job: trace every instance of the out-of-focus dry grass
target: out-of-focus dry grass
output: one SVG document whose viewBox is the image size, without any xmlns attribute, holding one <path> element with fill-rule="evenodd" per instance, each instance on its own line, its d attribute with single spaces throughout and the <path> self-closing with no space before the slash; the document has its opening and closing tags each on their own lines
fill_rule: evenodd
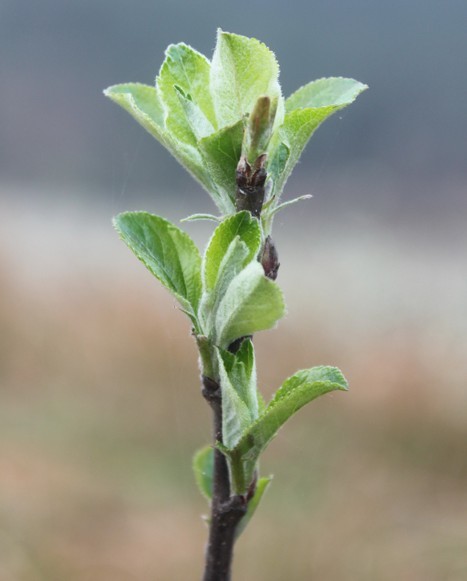
<svg viewBox="0 0 467 581">
<path fill-rule="evenodd" d="M 210 415 L 199 394 L 196 355 L 186 321 L 166 295 L 110 233 L 102 239 L 91 229 L 85 233 L 72 224 L 64 227 L 17 215 L 27 235 L 14 243 L 3 233 L 0 309 L 0 581 L 107 581 L 186 580 L 200 578 L 206 531 L 200 516 L 207 508 L 192 484 L 191 454 L 210 438 Z M 301 412 L 270 446 L 262 464 L 264 473 L 274 472 L 274 484 L 236 550 L 235 578 L 244 580 L 397 581 L 460 581 L 467 578 L 467 380 L 465 316 L 465 281 L 445 255 L 417 254 L 410 242 L 392 245 L 381 239 L 337 240 L 319 232 L 313 235 L 313 251 L 292 252 L 292 243 L 278 224 L 283 282 L 289 305 L 289 315 L 277 331 L 257 336 L 259 378 L 267 395 L 297 368 L 323 363 L 340 365 L 350 380 L 351 393 L 326 397 Z M 435 281 L 428 277 L 433 268 L 438 274 Z"/>
</svg>

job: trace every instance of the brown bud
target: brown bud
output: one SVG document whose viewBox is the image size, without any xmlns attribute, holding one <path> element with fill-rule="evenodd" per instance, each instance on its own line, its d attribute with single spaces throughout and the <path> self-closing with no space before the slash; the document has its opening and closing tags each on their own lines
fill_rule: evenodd
<svg viewBox="0 0 467 581">
<path fill-rule="evenodd" d="M 265 195 L 265 184 L 267 176 L 266 167 L 267 155 L 263 154 L 257 157 L 252 167 L 249 163 L 246 158 L 242 156 L 237 166 L 236 173 L 237 192 L 236 199 L 236 211 L 247 210 L 255 217 L 259 218 L 260 216 Z"/>
<path fill-rule="evenodd" d="M 267 236 L 263 248 L 260 261 L 262 265 L 264 270 L 265 276 L 272 280 L 276 280 L 278 274 L 278 270 L 280 265 L 277 251 L 275 245 L 270 236 Z"/>
</svg>

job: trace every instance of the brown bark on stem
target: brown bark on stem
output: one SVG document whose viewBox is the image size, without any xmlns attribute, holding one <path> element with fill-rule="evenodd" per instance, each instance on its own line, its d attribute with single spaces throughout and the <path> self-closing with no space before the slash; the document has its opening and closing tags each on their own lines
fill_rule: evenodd
<svg viewBox="0 0 467 581">
<path fill-rule="evenodd" d="M 214 449 L 213 488 L 209 537 L 206 553 L 206 560 L 203 581 L 231 581 L 231 568 L 236 527 L 246 512 L 247 502 L 245 498 L 237 495 L 231 496 L 229 473 L 226 458 L 218 449 Z M 210 405 L 213 411 L 214 442 L 222 442 L 222 403 L 220 385 L 210 378 L 203 377 L 203 395 Z"/>
</svg>

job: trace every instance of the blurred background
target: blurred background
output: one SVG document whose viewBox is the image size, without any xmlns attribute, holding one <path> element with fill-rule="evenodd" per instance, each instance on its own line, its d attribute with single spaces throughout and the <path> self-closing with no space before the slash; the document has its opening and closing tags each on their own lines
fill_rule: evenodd
<svg viewBox="0 0 467 581">
<path fill-rule="evenodd" d="M 182 41 L 211 56 L 217 27 L 261 39 L 277 53 L 285 96 L 313 78 L 337 75 L 353 77 L 371 86 L 356 103 L 324 124 L 313 138 L 286 189 L 285 199 L 312 192 L 314 199 L 283 212 L 275 222 L 275 237 L 282 263 L 279 280 L 288 301 L 288 316 L 276 330 L 257 336 L 259 382 L 267 396 L 294 370 L 318 364 L 340 365 L 350 382 L 352 391 L 323 398 L 299 413 L 268 449 L 261 468 L 276 477 L 253 522 L 236 547 L 235 579 L 247 581 L 458 581 L 467 579 L 467 194 L 466 136 L 467 132 L 467 4 L 464 0 L 294 1 L 79 0 L 0 1 L 0 208 L 3 216 L 0 243 L 0 581 L 156 581 L 200 579 L 206 530 L 200 516 L 208 510 L 194 486 L 190 465 L 193 452 L 210 440 L 210 414 L 199 393 L 196 351 L 185 319 L 162 289 L 126 249 L 111 228 L 111 216 L 125 209 L 147 209 L 176 221 L 195 211 L 214 211 L 210 198 L 143 129 L 101 94 L 106 85 L 129 81 L 153 82 L 168 43 Z M 195 222 L 185 227 L 201 246 L 206 243 L 211 226 Z"/>
</svg>

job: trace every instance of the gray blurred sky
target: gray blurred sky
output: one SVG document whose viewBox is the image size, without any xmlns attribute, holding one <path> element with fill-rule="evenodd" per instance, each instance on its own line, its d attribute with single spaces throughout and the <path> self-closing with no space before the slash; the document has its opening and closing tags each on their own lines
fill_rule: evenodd
<svg viewBox="0 0 467 581">
<path fill-rule="evenodd" d="M 335 75 L 351 76 L 370 85 L 370 90 L 345 112 L 325 124 L 315 136 L 298 171 L 298 180 L 305 181 L 310 172 L 332 176 L 349 170 L 363 182 L 367 171 L 373 187 L 379 176 L 406 181 L 408 197 L 450 195 L 448 186 L 441 194 L 432 183 L 466 183 L 467 87 L 467 4 L 466 0 L 294 1 L 247 1 L 199 0 L 193 3 L 176 0 L 45 0 L 39 1 L 3 0 L 0 4 L 0 79 L 2 88 L 0 114 L 0 181 L 43 188 L 73 186 L 112 192 L 125 190 L 192 190 L 197 188 L 157 142 L 153 141 L 128 115 L 102 96 L 102 89 L 111 84 L 128 81 L 152 82 L 162 61 L 164 48 L 171 42 L 184 41 L 210 56 L 214 47 L 216 27 L 259 38 L 275 51 L 281 66 L 281 79 L 285 95 L 313 78 Z"/>
</svg>

